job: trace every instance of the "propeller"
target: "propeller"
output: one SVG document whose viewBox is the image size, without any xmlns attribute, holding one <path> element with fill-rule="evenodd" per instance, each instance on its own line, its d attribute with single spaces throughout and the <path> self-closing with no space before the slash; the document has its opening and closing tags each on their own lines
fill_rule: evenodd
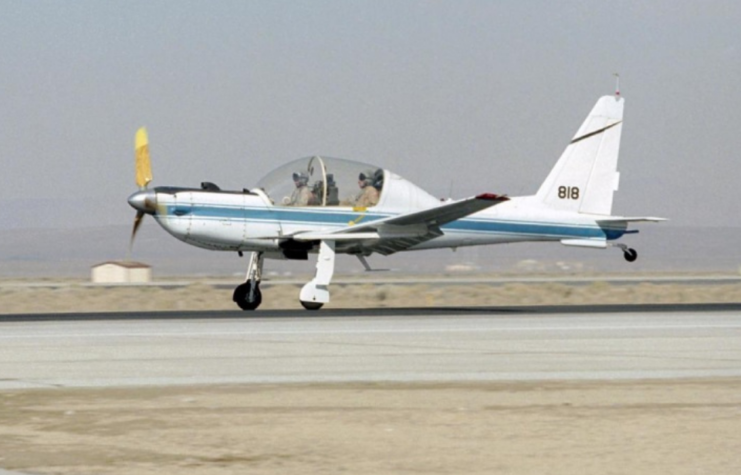
<svg viewBox="0 0 741 475">
<path fill-rule="evenodd" d="M 135 178 L 139 191 L 134 193 L 128 198 L 128 202 L 137 212 L 134 222 L 130 241 L 129 252 L 132 249 L 134 240 L 145 214 L 154 214 L 156 211 L 156 193 L 152 190 L 148 190 L 147 186 L 152 180 L 152 175 L 147 132 L 143 126 L 137 132 L 135 138 Z"/>
<path fill-rule="evenodd" d="M 137 211 L 135 218 L 133 227 L 130 240 L 129 250 L 133 249 L 133 244 L 136 234 L 143 219 L 145 213 L 141 211 Z"/>
</svg>

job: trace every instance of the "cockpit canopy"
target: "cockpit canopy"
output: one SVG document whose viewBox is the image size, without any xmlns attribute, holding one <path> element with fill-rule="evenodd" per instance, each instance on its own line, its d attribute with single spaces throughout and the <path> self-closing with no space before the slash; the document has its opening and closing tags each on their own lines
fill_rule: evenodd
<svg viewBox="0 0 741 475">
<path fill-rule="evenodd" d="M 313 156 L 292 161 L 274 170 L 261 179 L 257 185 L 276 206 L 346 206 L 364 208 L 376 207 L 389 212 L 406 212 L 416 209 L 425 209 L 439 205 L 439 200 L 407 180 L 383 168 L 366 163 L 336 158 Z"/>
<path fill-rule="evenodd" d="M 376 200 L 372 205 L 376 205 L 383 191 L 386 172 L 382 168 L 365 163 L 335 158 L 313 156 L 293 161 L 276 169 L 261 179 L 257 184 L 273 201 L 276 205 L 297 206 L 353 206 L 363 192 L 363 187 L 374 187 Z"/>
</svg>

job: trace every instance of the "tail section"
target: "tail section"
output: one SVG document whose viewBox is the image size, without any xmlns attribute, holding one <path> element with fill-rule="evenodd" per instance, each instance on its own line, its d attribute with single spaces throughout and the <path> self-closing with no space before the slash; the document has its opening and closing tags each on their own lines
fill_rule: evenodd
<svg viewBox="0 0 741 475">
<path fill-rule="evenodd" d="M 599 99 L 536 194 L 536 198 L 549 208 L 560 210 L 610 216 L 614 192 L 618 189 L 619 176 L 617 165 L 622 127 L 624 99 L 617 96 L 604 96 Z"/>
</svg>

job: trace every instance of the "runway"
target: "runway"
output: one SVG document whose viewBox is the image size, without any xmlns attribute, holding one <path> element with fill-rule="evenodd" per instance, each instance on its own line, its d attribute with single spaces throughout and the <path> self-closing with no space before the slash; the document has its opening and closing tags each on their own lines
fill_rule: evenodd
<svg viewBox="0 0 741 475">
<path fill-rule="evenodd" d="M 559 314 L 575 315 L 582 314 L 669 312 L 676 313 L 733 311 L 741 313 L 741 303 L 694 303 L 686 304 L 669 303 L 665 304 L 616 304 L 594 305 L 546 305 L 524 306 L 457 306 L 435 307 L 390 307 L 339 309 L 325 308 L 316 312 L 307 311 L 303 309 L 259 310 L 252 313 L 239 310 L 198 311 L 158 311 L 59 313 L 28 313 L 0 315 L 0 325 L 4 322 L 65 321 L 141 320 L 233 319 L 274 319 L 293 318 L 308 319 L 366 317 L 392 317 L 479 315 L 515 315 L 536 314 L 540 315 Z"/>
<path fill-rule="evenodd" d="M 649 306 L 642 311 L 620 312 L 618 308 L 582 309 L 579 313 L 570 308 L 452 309 L 437 312 L 421 309 L 402 311 L 369 311 L 364 315 L 349 315 L 347 311 L 308 313 L 256 313 L 248 319 L 240 312 L 185 314 L 161 314 L 155 319 L 112 314 L 58 318 L 54 321 L 5 319 L 0 324 L 0 389 L 43 387 L 89 387 L 206 384 L 343 382 L 376 381 L 421 382 L 632 379 L 741 376 L 741 310 L 737 304 L 719 307 L 684 307 L 684 311 Z"/>
</svg>

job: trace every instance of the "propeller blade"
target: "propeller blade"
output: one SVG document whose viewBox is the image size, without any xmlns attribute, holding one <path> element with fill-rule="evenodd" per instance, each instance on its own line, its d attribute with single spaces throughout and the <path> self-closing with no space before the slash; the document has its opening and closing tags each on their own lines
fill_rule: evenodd
<svg viewBox="0 0 741 475">
<path fill-rule="evenodd" d="M 145 189 L 152 180 L 152 175 L 150 158 L 149 153 L 148 138 L 146 128 L 142 127 L 136 132 L 135 143 L 135 154 L 136 184 L 141 189 Z"/>
<path fill-rule="evenodd" d="M 133 245 L 135 238 L 144 216 L 145 216 L 145 213 L 141 211 L 138 211 L 136 215 L 132 231 L 129 248 L 130 252 L 133 247 Z"/>
</svg>

